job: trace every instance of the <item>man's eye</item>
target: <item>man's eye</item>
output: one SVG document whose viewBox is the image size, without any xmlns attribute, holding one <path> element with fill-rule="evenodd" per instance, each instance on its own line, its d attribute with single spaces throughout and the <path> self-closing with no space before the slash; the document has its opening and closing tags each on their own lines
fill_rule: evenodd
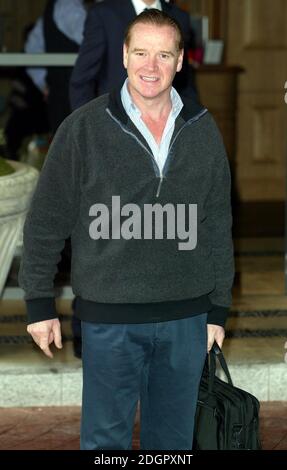
<svg viewBox="0 0 287 470">
<path fill-rule="evenodd" d="M 142 52 L 136 52 L 136 55 L 139 56 L 144 56 L 144 53 Z"/>
<path fill-rule="evenodd" d="M 167 59 L 169 58 L 169 55 L 167 54 L 161 54 L 161 58 L 166 60 Z"/>
</svg>

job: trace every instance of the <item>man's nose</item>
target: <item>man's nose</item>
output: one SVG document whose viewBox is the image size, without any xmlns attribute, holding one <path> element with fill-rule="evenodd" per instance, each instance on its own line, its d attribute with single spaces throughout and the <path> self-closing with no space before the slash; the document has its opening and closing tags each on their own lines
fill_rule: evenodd
<svg viewBox="0 0 287 470">
<path fill-rule="evenodd" d="M 157 63 L 157 59 L 156 55 L 152 56 L 149 56 L 147 61 L 147 65 L 150 70 L 154 70 L 156 69 L 158 64 Z"/>
</svg>

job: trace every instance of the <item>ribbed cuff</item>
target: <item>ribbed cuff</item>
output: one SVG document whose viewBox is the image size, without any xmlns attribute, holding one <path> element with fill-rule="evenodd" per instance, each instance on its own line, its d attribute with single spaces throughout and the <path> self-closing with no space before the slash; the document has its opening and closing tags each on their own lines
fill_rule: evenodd
<svg viewBox="0 0 287 470">
<path fill-rule="evenodd" d="M 230 308 L 221 306 L 213 305 L 211 310 L 208 313 L 207 323 L 209 324 L 213 324 L 218 325 L 224 327 L 225 325 L 229 310 L 229 309 Z"/>
<path fill-rule="evenodd" d="M 58 314 L 56 310 L 55 298 L 51 297 L 49 298 L 41 298 L 26 300 L 27 311 L 28 319 L 28 324 L 56 318 L 58 318 Z"/>
</svg>

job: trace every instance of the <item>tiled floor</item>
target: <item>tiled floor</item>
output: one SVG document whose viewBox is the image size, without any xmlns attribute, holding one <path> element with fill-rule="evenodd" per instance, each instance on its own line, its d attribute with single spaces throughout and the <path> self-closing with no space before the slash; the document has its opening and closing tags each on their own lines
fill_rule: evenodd
<svg viewBox="0 0 287 470">
<path fill-rule="evenodd" d="M 80 408 L 76 407 L 44 407 L 42 408 L 4 408 L 0 409 L 0 450 L 75 450 L 79 449 Z M 267 402 L 261 404 L 261 438 L 264 450 L 287 450 L 287 402 Z M 135 429 L 133 443 L 133 449 L 139 449 L 139 424 L 137 418 Z"/>
</svg>

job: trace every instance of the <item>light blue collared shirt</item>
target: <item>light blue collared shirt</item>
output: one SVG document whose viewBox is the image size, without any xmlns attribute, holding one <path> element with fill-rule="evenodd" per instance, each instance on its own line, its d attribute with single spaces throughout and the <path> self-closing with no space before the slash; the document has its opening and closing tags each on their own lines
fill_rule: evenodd
<svg viewBox="0 0 287 470">
<path fill-rule="evenodd" d="M 128 82 L 128 78 L 127 77 L 121 90 L 121 98 L 124 109 L 134 124 L 145 139 L 151 149 L 161 173 L 165 163 L 168 153 L 170 143 L 173 133 L 176 119 L 183 107 L 183 103 L 177 91 L 172 86 L 170 97 L 171 95 L 172 108 L 166 123 L 160 144 L 158 145 L 151 132 L 141 118 L 141 112 L 137 106 L 133 102 L 127 86 Z"/>
</svg>

